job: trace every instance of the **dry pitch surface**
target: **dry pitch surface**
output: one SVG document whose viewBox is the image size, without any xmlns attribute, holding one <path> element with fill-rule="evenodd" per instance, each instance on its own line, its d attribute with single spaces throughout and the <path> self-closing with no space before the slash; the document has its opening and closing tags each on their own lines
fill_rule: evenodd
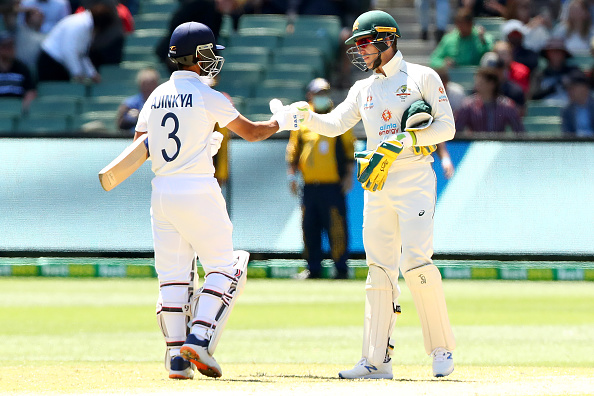
<svg viewBox="0 0 594 396">
<path fill-rule="evenodd" d="M 594 369 L 566 368 L 500 367 L 457 367 L 454 373 L 445 379 L 430 378 L 429 367 L 413 366 L 394 366 L 395 379 L 391 380 L 339 380 L 335 374 L 344 367 L 333 365 L 313 365 L 287 364 L 273 365 L 251 364 L 231 364 L 224 367 L 224 378 L 212 379 L 201 376 L 189 381 L 169 380 L 160 365 L 144 363 L 134 364 L 102 364 L 70 366 L 66 364 L 12 367 L 4 368 L 0 377 L 2 395 L 32 394 L 55 395 L 80 395 L 84 394 L 115 395 L 135 394 L 140 395 L 161 395 L 191 392 L 204 392 L 215 395 L 378 395 L 384 394 L 402 395 L 594 395 Z"/>
</svg>

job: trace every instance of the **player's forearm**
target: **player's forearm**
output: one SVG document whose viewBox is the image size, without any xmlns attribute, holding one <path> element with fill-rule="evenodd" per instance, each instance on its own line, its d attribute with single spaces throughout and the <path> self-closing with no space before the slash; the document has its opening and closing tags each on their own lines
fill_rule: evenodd
<svg viewBox="0 0 594 396">
<path fill-rule="evenodd" d="M 264 140 L 279 131 L 279 124 L 275 121 L 252 122 L 240 114 L 236 119 L 230 122 L 226 127 L 247 141 L 254 142 Z"/>
<path fill-rule="evenodd" d="M 415 146 L 424 146 L 435 145 L 453 139 L 455 134 L 455 127 L 453 118 L 449 119 L 434 121 L 428 128 L 415 132 L 417 141 Z"/>
</svg>

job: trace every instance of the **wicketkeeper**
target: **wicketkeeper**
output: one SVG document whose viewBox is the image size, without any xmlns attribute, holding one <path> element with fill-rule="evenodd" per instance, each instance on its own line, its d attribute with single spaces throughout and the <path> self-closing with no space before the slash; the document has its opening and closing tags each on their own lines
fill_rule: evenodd
<svg viewBox="0 0 594 396">
<path fill-rule="evenodd" d="M 339 378 L 392 378 L 392 360 L 394 345 L 391 338 L 400 309 L 398 278 L 400 270 L 412 294 L 422 327 L 426 353 L 433 357 L 433 376 L 440 377 L 449 375 L 454 369 L 452 354 L 455 342 L 448 316 L 440 272 L 432 262 L 433 246 L 433 219 L 436 200 L 436 179 L 431 165 L 433 152 L 437 144 L 452 139 L 455 132 L 453 114 L 442 83 L 436 72 L 427 67 L 406 62 L 397 48 L 397 39 L 401 36 L 399 28 L 393 17 L 385 12 L 374 9 L 361 15 L 354 22 L 352 34 L 345 44 L 355 44 L 346 52 L 356 66 L 365 71 L 371 71 L 371 76 L 355 83 L 345 100 L 328 114 L 317 114 L 298 103 L 273 111 L 274 115 L 288 114 L 321 135 L 338 137 L 362 119 L 367 137 L 367 152 L 356 153 L 358 178 L 365 190 L 363 238 L 369 269 L 366 284 L 366 296 L 362 358 L 352 369 L 339 372 Z"/>
</svg>

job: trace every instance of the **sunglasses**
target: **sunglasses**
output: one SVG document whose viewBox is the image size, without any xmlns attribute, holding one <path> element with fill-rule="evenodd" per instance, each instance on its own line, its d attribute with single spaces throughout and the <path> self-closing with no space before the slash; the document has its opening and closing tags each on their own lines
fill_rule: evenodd
<svg viewBox="0 0 594 396">
<path fill-rule="evenodd" d="M 372 43 L 375 40 L 371 37 L 367 37 L 359 39 L 355 42 L 357 47 L 363 47 L 368 45 Z"/>
</svg>

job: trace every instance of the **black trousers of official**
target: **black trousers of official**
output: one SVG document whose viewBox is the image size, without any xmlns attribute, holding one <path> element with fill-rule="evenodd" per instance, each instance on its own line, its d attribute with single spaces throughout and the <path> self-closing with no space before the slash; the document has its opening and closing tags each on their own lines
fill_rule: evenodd
<svg viewBox="0 0 594 396">
<path fill-rule="evenodd" d="M 302 223 L 304 243 L 304 257 L 307 262 L 311 278 L 320 277 L 322 268 L 321 263 L 323 258 L 322 247 L 322 236 L 325 231 L 329 240 L 332 258 L 339 276 L 347 274 L 348 244 L 348 233 L 346 217 L 346 208 L 345 197 L 342 192 L 340 183 L 334 184 L 305 184 L 303 189 L 302 210 L 303 219 Z"/>
<path fill-rule="evenodd" d="M 39 81 L 70 81 L 70 74 L 68 70 L 61 63 L 57 61 L 43 50 L 41 50 L 38 58 L 37 65 L 37 72 Z"/>
</svg>

